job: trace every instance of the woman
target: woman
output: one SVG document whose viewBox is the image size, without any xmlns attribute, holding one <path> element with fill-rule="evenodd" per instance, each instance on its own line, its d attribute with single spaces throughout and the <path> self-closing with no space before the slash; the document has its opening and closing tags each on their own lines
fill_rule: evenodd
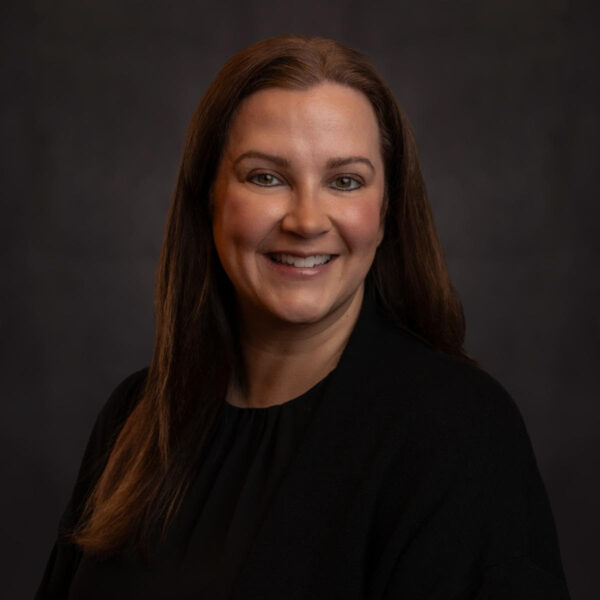
<svg viewBox="0 0 600 600">
<path fill-rule="evenodd" d="M 408 123 L 386 86 L 363 56 L 331 40 L 281 35 L 255 44 L 231 58 L 210 86 L 191 121 L 169 216 L 157 279 L 155 350 L 150 368 L 131 375 L 114 392 L 97 420 L 37 598 L 436 598 L 568 598 L 550 506 L 519 410 L 503 388 L 465 356 L 463 312 L 443 261 Z"/>
</svg>

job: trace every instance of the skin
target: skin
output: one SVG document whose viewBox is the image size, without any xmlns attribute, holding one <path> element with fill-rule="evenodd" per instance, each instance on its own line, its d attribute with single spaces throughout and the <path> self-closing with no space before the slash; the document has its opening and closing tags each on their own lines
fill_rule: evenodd
<svg viewBox="0 0 600 600">
<path fill-rule="evenodd" d="M 264 89 L 245 99 L 237 109 L 214 185 L 213 233 L 218 256 L 236 291 L 242 346 L 249 386 L 246 394 L 232 387 L 226 401 L 237 406 L 264 407 L 285 402 L 305 392 L 335 367 L 359 314 L 364 291 L 364 280 L 383 236 L 382 208 L 384 189 L 384 173 L 379 130 L 373 108 L 364 94 L 347 86 L 326 82 L 306 90 Z M 282 253 L 299 257 L 314 255 L 332 256 L 327 264 L 299 267 L 279 263 Z"/>
</svg>

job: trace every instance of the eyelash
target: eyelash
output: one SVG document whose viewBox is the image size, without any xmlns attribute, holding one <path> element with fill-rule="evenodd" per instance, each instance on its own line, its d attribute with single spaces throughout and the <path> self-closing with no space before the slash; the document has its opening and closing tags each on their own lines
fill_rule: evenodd
<svg viewBox="0 0 600 600">
<path fill-rule="evenodd" d="M 333 187 L 331 188 L 341 191 L 353 191 L 359 189 L 363 187 L 363 183 L 356 178 L 348 175 L 341 175 L 336 177 L 333 181 L 337 181 L 341 179 L 347 179 L 355 183 L 354 187 L 347 188 Z M 262 187 L 276 187 L 277 185 L 258 183 L 255 179 L 262 176 L 266 176 L 271 178 L 276 181 L 281 181 L 278 177 L 270 173 L 256 173 L 248 177 L 248 181 Z"/>
</svg>

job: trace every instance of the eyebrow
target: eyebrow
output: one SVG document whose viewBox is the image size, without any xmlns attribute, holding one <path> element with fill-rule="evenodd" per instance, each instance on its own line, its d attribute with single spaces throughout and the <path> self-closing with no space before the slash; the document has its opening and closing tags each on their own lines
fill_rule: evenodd
<svg viewBox="0 0 600 600">
<path fill-rule="evenodd" d="M 280 167 L 285 168 L 289 167 L 290 164 L 288 160 L 282 157 L 261 152 L 253 150 L 250 150 L 243 153 L 236 158 L 233 164 L 234 168 L 238 163 L 247 158 L 256 158 L 266 160 Z M 368 158 L 360 156 L 350 156 L 348 157 L 335 157 L 328 160 L 326 164 L 327 169 L 331 169 L 347 165 L 353 163 L 362 163 L 366 165 L 375 173 L 375 168 L 372 163 Z"/>
<path fill-rule="evenodd" d="M 277 156 L 257 151 L 251 150 L 240 154 L 235 160 L 233 164 L 235 166 L 244 159 L 249 158 L 254 158 L 263 159 L 273 163 L 281 167 L 289 167 L 289 162 L 287 159 Z"/>
</svg>

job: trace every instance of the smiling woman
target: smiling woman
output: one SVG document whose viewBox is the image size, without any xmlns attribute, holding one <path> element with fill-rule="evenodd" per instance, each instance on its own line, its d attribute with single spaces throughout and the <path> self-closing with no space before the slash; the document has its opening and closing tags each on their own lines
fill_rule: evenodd
<svg viewBox="0 0 600 600">
<path fill-rule="evenodd" d="M 246 362 L 256 363 L 248 390 L 229 390 L 236 403 L 259 407 L 284 402 L 301 394 L 322 379 L 336 364 L 361 307 L 365 280 L 383 234 L 384 171 L 377 121 L 372 106 L 363 94 L 347 86 L 326 82 L 304 90 L 270 88 L 254 93 L 241 104 L 232 123 L 214 186 L 213 236 L 220 262 L 236 290 L 236 311 L 243 329 L 241 339 L 246 347 Z M 294 353 L 310 357 L 311 366 L 306 377 L 298 377 L 299 359 L 279 361 L 276 380 L 266 375 L 274 366 L 258 352 L 265 344 L 290 347 L 301 323 L 303 340 L 293 343 Z M 337 156 L 341 147 L 348 154 Z M 309 335 L 309 325 L 316 331 Z"/>
<path fill-rule="evenodd" d="M 229 60 L 207 90 L 191 122 L 164 239 L 156 287 L 156 337 L 152 365 L 121 382 L 98 417 L 37 598 L 280 598 L 568 599 L 552 514 L 524 423 L 513 399 L 464 352 L 464 322 L 460 302 L 449 280 L 427 199 L 410 129 L 392 94 L 365 57 L 336 41 L 288 35 L 257 42 Z"/>
</svg>

